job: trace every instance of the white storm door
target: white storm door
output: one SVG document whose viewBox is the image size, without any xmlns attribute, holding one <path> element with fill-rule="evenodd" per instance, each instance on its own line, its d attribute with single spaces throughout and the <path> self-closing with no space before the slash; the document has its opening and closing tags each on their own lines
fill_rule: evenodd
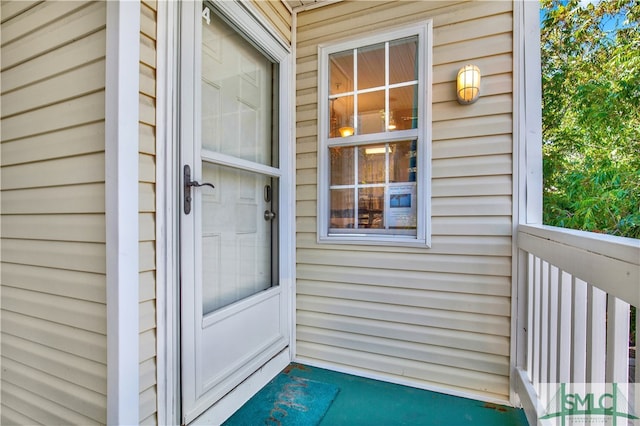
<svg viewBox="0 0 640 426">
<path fill-rule="evenodd" d="M 279 211 L 283 201 L 279 191 L 283 174 L 280 164 L 280 71 L 278 61 L 257 48 L 261 42 L 251 40 L 229 23 L 234 20 L 218 11 L 215 3 L 183 2 L 182 11 L 180 83 L 180 145 L 183 173 L 180 239 L 181 243 L 181 341 L 182 421 L 187 424 L 213 405 L 289 345 L 289 322 L 287 293 L 280 284 L 280 240 Z"/>
</svg>

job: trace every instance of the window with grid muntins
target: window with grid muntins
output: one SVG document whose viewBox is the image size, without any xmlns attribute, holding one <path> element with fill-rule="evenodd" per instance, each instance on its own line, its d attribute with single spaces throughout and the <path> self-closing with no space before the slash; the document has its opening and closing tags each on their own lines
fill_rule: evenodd
<svg viewBox="0 0 640 426">
<path fill-rule="evenodd" d="M 320 241 L 355 243 L 429 245 L 430 125 L 430 87 L 431 22 L 421 24 L 319 48 L 319 96 L 320 118 L 318 232 Z"/>
</svg>

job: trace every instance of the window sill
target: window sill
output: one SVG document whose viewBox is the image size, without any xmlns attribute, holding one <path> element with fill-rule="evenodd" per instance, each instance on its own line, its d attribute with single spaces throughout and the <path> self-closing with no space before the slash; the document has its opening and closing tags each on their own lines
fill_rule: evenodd
<svg viewBox="0 0 640 426">
<path fill-rule="evenodd" d="M 370 234 L 352 234 L 348 235 L 340 234 L 330 234 L 326 236 L 320 236 L 317 241 L 320 244 L 341 244 L 356 245 L 379 246 L 398 247 L 431 248 L 431 242 L 426 239 L 420 239 L 413 237 L 391 236 L 387 237 L 383 236 L 373 236 Z"/>
</svg>

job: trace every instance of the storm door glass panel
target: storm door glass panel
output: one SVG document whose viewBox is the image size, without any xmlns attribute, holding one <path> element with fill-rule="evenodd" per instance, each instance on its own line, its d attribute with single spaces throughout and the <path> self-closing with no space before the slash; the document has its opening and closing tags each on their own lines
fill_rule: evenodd
<svg viewBox="0 0 640 426">
<path fill-rule="evenodd" d="M 270 166 L 277 166 L 272 147 L 272 111 L 274 106 L 273 85 L 277 72 L 276 66 L 237 32 L 214 14 L 211 14 L 211 24 L 202 26 L 202 148 Z"/>
<path fill-rule="evenodd" d="M 277 115 L 272 112 L 277 109 L 277 66 L 251 44 L 244 37 L 215 14 L 211 13 L 211 21 L 202 27 L 202 56 L 201 81 L 202 133 L 201 138 L 202 180 L 213 184 L 215 189 L 204 187 L 198 191 L 202 194 L 201 218 L 202 234 L 202 293 L 203 315 L 253 295 L 277 284 L 276 266 L 272 266 L 277 259 L 277 231 L 277 219 L 275 213 L 277 202 L 277 179 L 268 174 L 254 171 L 277 166 Z M 226 166 L 218 164 L 222 160 Z"/>
<path fill-rule="evenodd" d="M 212 190 L 205 189 L 202 194 L 202 273 L 203 315 L 271 287 L 273 283 L 272 258 L 272 222 L 264 217 L 264 211 L 271 211 L 271 202 L 266 200 L 265 195 L 273 190 L 272 178 L 264 175 L 211 164 L 203 163 L 203 179 L 208 182 L 216 182 L 216 188 Z"/>
</svg>

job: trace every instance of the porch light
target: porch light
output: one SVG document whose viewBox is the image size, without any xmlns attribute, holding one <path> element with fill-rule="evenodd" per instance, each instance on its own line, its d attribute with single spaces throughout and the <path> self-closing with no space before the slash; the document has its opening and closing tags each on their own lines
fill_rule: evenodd
<svg viewBox="0 0 640 426">
<path fill-rule="evenodd" d="M 457 99 L 459 103 L 464 105 L 473 103 L 479 98 L 481 76 L 479 68 L 474 65 L 466 65 L 459 70 L 457 76 Z"/>
</svg>

